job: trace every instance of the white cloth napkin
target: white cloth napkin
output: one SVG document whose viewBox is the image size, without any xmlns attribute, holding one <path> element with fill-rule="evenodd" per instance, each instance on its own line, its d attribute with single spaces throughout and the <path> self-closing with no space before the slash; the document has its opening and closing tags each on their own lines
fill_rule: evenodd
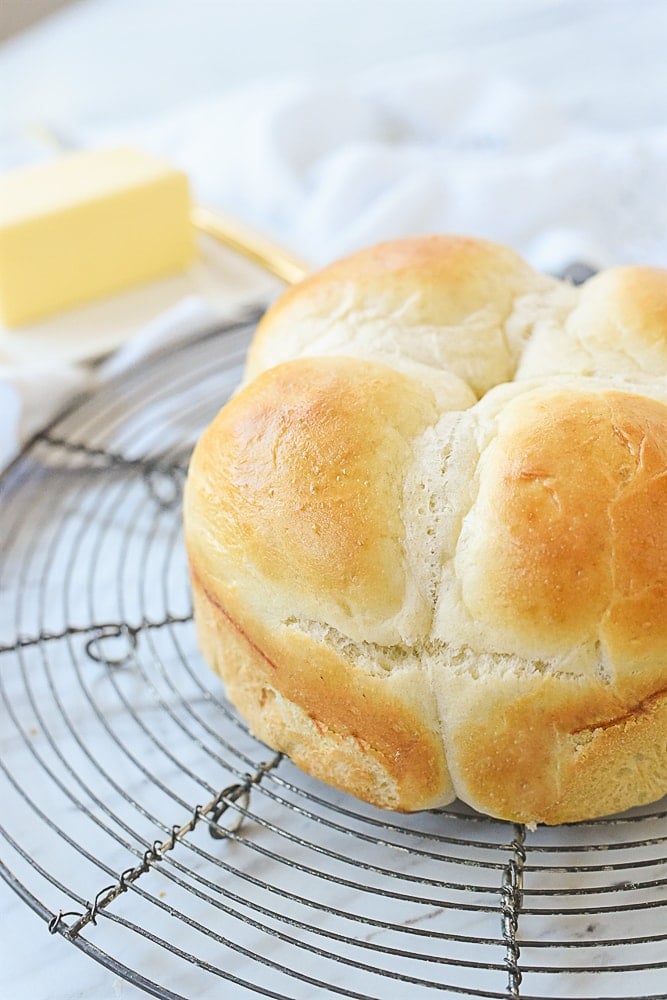
<svg viewBox="0 0 667 1000">
<path fill-rule="evenodd" d="M 624 131 L 592 131 L 545 100 L 508 82 L 455 74 L 428 62 L 416 66 L 390 69 L 328 86 L 295 81 L 258 85 L 179 110 L 158 121 L 127 124 L 77 137 L 82 143 L 133 143 L 155 151 L 188 170 L 198 201 L 230 211 L 278 239 L 317 265 L 374 241 L 410 234 L 454 232 L 484 236 L 511 244 L 537 266 L 556 273 L 576 259 L 598 267 L 629 260 L 667 265 L 667 201 L 663 195 L 667 161 L 667 128 Z M 0 368 L 0 406 L 5 417 L 0 434 L 0 465 L 5 465 L 35 430 L 48 422 L 68 398 L 100 377 L 75 366 L 44 367 L 25 365 Z M 185 337 L 215 319 L 205 301 L 188 300 L 138 332 L 107 372 L 165 346 L 170 337 Z M 13 163 L 21 158 L 12 144 Z"/>
<path fill-rule="evenodd" d="M 0 434 L 0 470 L 7 466 L 20 452 L 21 448 L 39 431 L 46 427 L 78 395 L 93 391 L 106 381 L 139 364 L 143 359 L 179 343 L 188 338 L 202 334 L 214 327 L 219 317 L 206 301 L 194 297 L 189 297 L 149 323 L 101 365 L 93 367 L 81 364 L 36 364 L 0 365 L 0 412 L 2 419 Z"/>
<path fill-rule="evenodd" d="M 40 365 L 0 365 L 0 470 L 9 464 L 19 452 L 22 445 L 51 420 L 76 394 L 85 390 L 91 378 L 87 369 L 69 365 Z"/>
</svg>

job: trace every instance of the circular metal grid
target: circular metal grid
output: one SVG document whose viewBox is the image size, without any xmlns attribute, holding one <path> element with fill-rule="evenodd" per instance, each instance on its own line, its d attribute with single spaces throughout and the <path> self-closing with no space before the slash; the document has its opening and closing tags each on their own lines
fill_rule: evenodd
<svg viewBox="0 0 667 1000">
<path fill-rule="evenodd" d="M 613 819 L 533 831 L 486 819 L 459 805 L 410 817 L 381 813 L 311 780 L 249 735 L 196 651 L 180 530 L 180 491 L 191 445 L 236 384 L 253 323 L 227 327 L 123 376 L 72 409 L 36 439 L 2 479 L 0 610 L 0 874 L 46 922 L 44 926 L 155 997 L 229 996 L 386 998 L 395 997 L 655 998 L 667 996 L 666 870 L 667 812 L 664 802 Z"/>
</svg>

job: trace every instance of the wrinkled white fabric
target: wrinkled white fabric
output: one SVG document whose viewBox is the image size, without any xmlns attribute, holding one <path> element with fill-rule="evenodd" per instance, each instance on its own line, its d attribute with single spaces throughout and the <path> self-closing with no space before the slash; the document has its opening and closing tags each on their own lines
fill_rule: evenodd
<svg viewBox="0 0 667 1000">
<path fill-rule="evenodd" d="M 618 131 L 585 128 L 539 95 L 526 92 L 509 81 L 479 79 L 428 62 L 327 85 L 293 81 L 257 85 L 184 108 L 158 120 L 78 136 L 83 144 L 131 143 L 153 150 L 188 171 L 198 202 L 227 210 L 281 241 L 315 266 L 382 239 L 437 232 L 453 232 L 487 237 L 511 244 L 538 267 L 557 273 L 576 260 L 598 267 L 629 261 L 667 265 L 667 201 L 663 195 L 667 158 L 667 127 Z M 72 366 L 31 371 L 7 365 L 0 373 L 0 407 L 4 417 L 0 434 L 0 464 L 4 465 L 37 427 L 46 423 L 87 377 Z M 209 301 L 188 299 L 137 333 L 117 364 L 135 364 L 152 351 L 198 331 L 217 317 Z"/>
<path fill-rule="evenodd" d="M 55 417 L 69 401 L 88 387 L 91 381 L 90 373 L 84 367 L 70 366 L 23 366 L 0 366 L 0 470 L 10 463 L 20 451 L 21 446 Z"/>
<path fill-rule="evenodd" d="M 97 134 L 90 139 L 126 139 L 149 146 L 189 171 L 199 200 L 231 210 L 274 236 L 317 265 L 372 242 L 401 235 L 448 231 L 483 236 L 511 244 L 539 267 L 556 270 L 584 254 L 596 266 L 629 261 L 667 264 L 667 205 L 662 197 L 667 156 L 667 127 L 623 131 L 587 128 L 536 93 L 529 93 L 507 80 L 482 80 L 427 63 L 330 85 L 293 82 L 261 85 L 211 100 L 125 132 Z"/>
</svg>

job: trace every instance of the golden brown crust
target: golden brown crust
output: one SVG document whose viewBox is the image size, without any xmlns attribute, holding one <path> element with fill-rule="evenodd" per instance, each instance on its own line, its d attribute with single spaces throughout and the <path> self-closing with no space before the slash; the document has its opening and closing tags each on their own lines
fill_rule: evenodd
<svg viewBox="0 0 667 1000">
<path fill-rule="evenodd" d="M 626 377 L 635 374 L 642 374 L 652 378 L 664 376 L 667 371 L 667 269 L 634 266 L 610 268 L 589 280 L 572 300 L 568 312 L 556 323 L 551 322 L 548 314 L 537 323 L 519 367 L 519 377 L 551 376 L 556 373 L 580 374 L 587 376 L 605 374 Z"/>
<path fill-rule="evenodd" d="M 612 268 L 597 275 L 584 288 L 579 305 L 572 314 L 568 326 L 573 334 L 591 342 L 628 351 L 635 344 L 647 347 L 655 346 L 667 355 L 667 270 L 659 268 L 628 266 Z"/>
<path fill-rule="evenodd" d="M 606 683 L 594 678 L 584 682 L 578 677 L 529 674 L 503 677 L 457 678 L 447 683 L 447 697 L 456 701 L 456 717 L 445 723 L 449 765 L 455 786 L 465 788 L 466 800 L 484 812 L 516 822 L 557 824 L 606 815 L 660 798 L 667 789 L 667 693 L 659 691 L 632 706 L 622 702 Z"/>
<path fill-rule="evenodd" d="M 195 571 L 192 578 L 198 639 L 205 657 L 225 682 L 227 693 L 259 739 L 287 754 L 310 774 L 371 803 L 407 812 L 442 805 L 453 799 L 439 728 L 423 677 L 413 676 L 406 685 L 400 677 L 364 675 L 341 656 L 297 629 L 285 627 L 267 630 L 260 621 L 244 616 L 241 608 L 234 607 L 234 594 L 228 594 L 227 608 L 204 590 Z"/>
<path fill-rule="evenodd" d="M 193 457 L 185 495 L 186 533 L 200 646 L 254 732 L 315 776 L 380 806 L 409 810 L 445 803 L 455 793 L 480 810 L 512 821 L 558 823 L 602 815 L 655 799 L 667 792 L 667 301 L 664 272 L 643 268 L 615 269 L 580 292 L 538 277 L 512 252 L 481 241 L 436 238 L 383 245 L 341 262 L 290 292 L 268 313 L 251 353 L 249 372 L 257 373 L 283 352 L 300 356 L 256 375 L 225 408 L 202 437 Z M 472 406 L 463 378 L 486 396 Z M 625 356 L 639 375 L 618 377 Z M 485 391 L 512 375 L 523 380 Z"/>
<path fill-rule="evenodd" d="M 510 634 L 516 650 L 548 657 L 566 647 L 600 639 L 618 688 L 627 675 L 627 664 L 642 665 L 645 682 L 649 665 L 662 671 L 667 657 L 665 614 L 667 603 L 667 408 L 663 402 L 629 393 L 546 389 L 523 395 L 507 406 L 481 473 L 480 491 L 473 515 L 475 528 L 467 556 L 469 567 L 463 574 L 464 601 L 474 616 L 486 625 Z"/>
<path fill-rule="evenodd" d="M 250 366 L 277 322 L 288 324 L 306 311 L 316 316 L 325 315 L 336 309 L 341 287 L 350 284 L 365 291 L 369 299 L 376 299 L 389 292 L 398 299 L 405 300 L 414 293 L 416 286 L 432 295 L 425 302 L 425 309 L 433 313 L 433 320 L 439 324 L 453 326 L 461 323 L 474 311 L 492 305 L 500 311 L 508 312 L 515 289 L 531 273 L 523 260 L 509 248 L 487 241 L 467 237 L 435 235 L 428 237 L 388 241 L 342 258 L 285 292 L 267 312 L 261 321 L 250 351 Z"/>
<path fill-rule="evenodd" d="M 246 378 L 252 379 L 263 370 L 289 358 L 309 354 L 351 354 L 401 365 L 415 363 L 465 380 L 478 395 L 513 376 L 523 332 L 507 325 L 518 297 L 551 290 L 556 283 L 532 270 L 518 255 L 506 247 L 488 241 L 454 236 L 434 236 L 387 242 L 342 259 L 285 292 L 263 318 L 249 351 Z"/>
<path fill-rule="evenodd" d="M 438 416 L 431 394 L 406 377 L 382 365 L 341 358 L 314 358 L 291 361 L 262 376 L 224 408 L 202 437 L 191 463 L 190 521 L 200 526 L 196 543 L 202 565 L 217 587 L 219 552 L 225 554 L 224 571 L 238 577 L 242 586 L 258 587 L 267 592 L 266 601 L 282 615 L 325 620 L 357 638 L 401 639 L 392 624 L 410 598 L 400 507 L 403 468 L 409 457 L 411 440 Z M 430 612 L 418 594 L 412 597 L 422 608 L 422 628 Z"/>
</svg>

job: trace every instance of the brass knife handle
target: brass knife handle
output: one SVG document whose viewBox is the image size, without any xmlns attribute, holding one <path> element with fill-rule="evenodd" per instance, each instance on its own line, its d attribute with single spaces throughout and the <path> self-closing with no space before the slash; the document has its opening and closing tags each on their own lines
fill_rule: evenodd
<svg viewBox="0 0 667 1000">
<path fill-rule="evenodd" d="M 203 233 L 256 263 L 289 285 L 296 284 L 305 278 L 310 270 L 305 263 L 267 237 L 223 213 L 199 206 L 193 206 L 191 213 L 191 221 L 195 229 Z"/>
</svg>

